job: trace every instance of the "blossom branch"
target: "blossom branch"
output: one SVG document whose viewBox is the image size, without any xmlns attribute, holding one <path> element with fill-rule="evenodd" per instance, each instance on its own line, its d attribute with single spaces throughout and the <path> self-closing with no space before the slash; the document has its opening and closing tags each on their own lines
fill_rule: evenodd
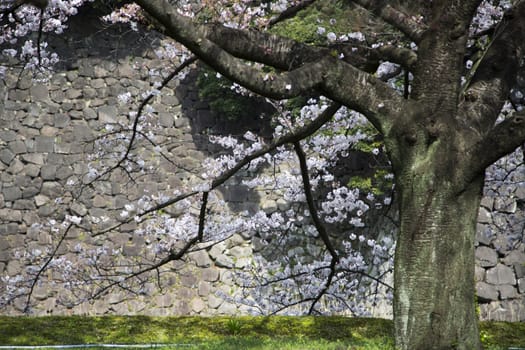
<svg viewBox="0 0 525 350">
<path fill-rule="evenodd" d="M 208 190 L 210 191 L 220 186 L 237 173 L 241 169 L 247 165 L 252 161 L 274 150 L 283 145 L 295 142 L 311 135 L 321 128 L 327 122 L 328 122 L 341 106 L 339 103 L 332 103 L 316 118 L 309 123 L 288 134 L 285 135 L 263 148 L 246 156 L 242 159 L 233 167 L 222 174 L 213 180 Z M 177 196 L 167 200 L 137 215 L 138 217 L 142 217 L 170 206 L 183 200 L 196 195 L 201 191 L 192 191 Z M 126 223 L 135 220 L 131 217 L 119 223 L 104 230 L 94 233 L 93 236 L 101 235 L 114 230 Z"/>
<path fill-rule="evenodd" d="M 336 266 L 339 260 L 339 257 L 334 247 L 324 226 L 319 217 L 317 209 L 316 209 L 310 183 L 307 164 L 306 160 L 306 156 L 298 140 L 297 142 L 294 142 L 294 148 L 298 158 L 303 182 L 303 189 L 305 194 L 306 200 L 312 220 L 323 242 L 331 255 L 331 260 L 329 268 L 330 272 L 326 280 L 325 286 L 323 288 L 312 301 L 308 313 L 311 314 L 314 310 L 315 306 L 326 292 L 328 291 L 336 272 Z"/>
</svg>

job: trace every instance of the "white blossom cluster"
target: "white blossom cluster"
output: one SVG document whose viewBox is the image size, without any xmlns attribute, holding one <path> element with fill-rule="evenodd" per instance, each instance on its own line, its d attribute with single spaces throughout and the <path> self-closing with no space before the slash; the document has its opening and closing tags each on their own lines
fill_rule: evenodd
<svg viewBox="0 0 525 350">
<path fill-rule="evenodd" d="M 475 16 L 471 24 L 471 29 L 470 27 L 471 34 L 481 32 L 492 27 L 500 21 L 504 13 L 512 7 L 511 0 L 496 1 L 484 0 L 478 8 Z"/>
<path fill-rule="evenodd" d="M 256 256 L 251 269 L 239 272 L 237 282 L 245 291 L 231 301 L 247 303 L 255 312 L 268 313 L 280 312 L 291 313 L 303 313 L 309 311 L 309 305 L 325 287 L 330 271 L 330 256 L 310 218 L 311 214 L 306 205 L 302 178 L 295 152 L 289 146 L 283 146 L 253 162 L 246 168 L 251 175 L 241 182 L 256 191 L 278 198 L 280 205 L 276 208 L 264 208 L 246 218 L 245 227 L 273 253 L 270 257 Z M 394 241 L 385 239 L 380 245 L 374 239 L 352 233 L 351 227 L 358 229 L 364 226 L 362 219 L 369 207 L 359 190 L 340 183 L 331 170 L 342 157 L 346 157 L 357 142 L 367 140 L 368 136 L 358 131 L 347 132 L 352 129 L 358 130 L 366 121 L 358 114 L 341 109 L 330 122 L 316 133 L 301 143 L 308 156 L 307 162 L 312 191 L 325 194 L 317 198 L 318 212 L 325 224 L 333 230 L 348 228 L 333 236 L 334 242 L 339 242 L 341 259 L 336 268 L 336 273 L 316 310 L 328 305 L 333 312 L 347 312 L 362 314 L 367 295 L 363 290 L 364 286 L 372 281 L 364 277 L 365 272 L 383 273 L 390 268 L 390 256 Z M 204 178 L 213 178 L 232 168 L 249 153 L 263 148 L 259 137 L 248 131 L 241 140 L 230 136 L 211 136 L 210 140 L 231 152 L 206 161 Z M 274 135 L 276 139 L 312 121 L 325 109 L 324 100 L 311 100 L 299 113 L 293 114 L 283 110 L 277 115 Z M 357 249 L 366 246 L 371 255 L 365 258 Z M 364 196 L 373 201 L 374 195 Z"/>
<path fill-rule="evenodd" d="M 1 54 L 16 58 L 25 64 L 25 68 L 35 72 L 39 70 L 44 74 L 46 70 L 50 70 L 59 60 L 57 54 L 47 50 L 47 44 L 44 40 L 38 43 L 36 39 L 40 30 L 45 33 L 49 33 L 62 34 L 67 27 L 67 21 L 69 17 L 77 14 L 79 7 L 88 2 L 92 2 L 94 0 L 50 0 L 44 11 L 30 5 L 22 5 L 12 12 L 7 11 L 14 6 L 15 2 L 11 1 L 2 2 L 0 9 L 4 13 L 0 13 L 0 22 L 2 29 L 0 32 L 0 46 L 5 47 Z M 20 40 L 24 40 L 22 46 L 18 44 Z M 18 45 L 21 49 L 20 51 L 15 48 Z M 36 45 L 40 45 L 39 49 Z"/>
</svg>

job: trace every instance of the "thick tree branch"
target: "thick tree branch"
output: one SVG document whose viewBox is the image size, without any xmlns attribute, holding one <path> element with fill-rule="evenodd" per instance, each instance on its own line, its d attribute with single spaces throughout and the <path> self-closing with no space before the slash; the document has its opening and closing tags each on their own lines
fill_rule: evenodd
<svg viewBox="0 0 525 350">
<path fill-rule="evenodd" d="M 515 115 L 508 119 L 497 125 L 481 140 L 468 152 L 471 154 L 470 161 L 470 165 L 465 169 L 470 169 L 470 173 L 467 178 L 471 180 L 481 173 L 490 165 L 502 157 L 512 152 L 518 147 L 525 143 L 525 113 L 521 113 Z"/>
<path fill-rule="evenodd" d="M 372 12 L 386 22 L 397 28 L 411 40 L 417 43 L 421 40 L 422 36 L 426 29 L 424 26 L 413 18 L 396 9 L 389 4 L 384 4 L 384 1 L 372 0 L 351 0 L 351 1 Z"/>
<path fill-rule="evenodd" d="M 467 118 L 466 122 L 476 129 L 482 136 L 492 128 L 515 82 L 520 60 L 525 52 L 525 21 L 525 2 L 520 2 L 502 21 L 495 31 L 493 40 L 483 57 L 466 89 L 461 104 L 461 113 Z"/>
<path fill-rule="evenodd" d="M 177 13 L 174 7 L 165 0 L 136 1 L 149 13 L 165 26 L 168 34 L 186 46 L 210 66 L 228 78 L 263 96 L 280 99 L 294 97 L 316 89 L 328 97 L 366 115 L 378 129 L 383 132 L 389 128 L 390 123 L 388 119 L 396 117 L 404 100 L 386 85 L 374 77 L 362 71 L 331 56 L 324 56 L 314 61 L 304 64 L 293 70 L 272 76 L 264 73 L 259 69 L 230 54 L 220 46 L 207 38 L 208 31 L 201 26 L 195 24 L 189 19 Z M 254 42 L 243 42 L 249 51 Z M 289 48 L 291 42 L 287 41 L 285 45 Z M 281 42 L 275 36 L 276 43 Z"/>
<path fill-rule="evenodd" d="M 298 158 L 303 182 L 303 189 L 305 194 L 306 200 L 311 217 L 315 227 L 319 234 L 319 236 L 332 256 L 332 259 L 336 264 L 339 259 L 338 255 L 332 243 L 324 225 L 321 221 L 315 204 L 315 200 L 313 196 L 308 171 L 306 156 L 298 140 L 293 145 Z"/>
<path fill-rule="evenodd" d="M 294 97 L 311 90 L 322 82 L 325 71 L 330 64 L 327 57 L 300 67 L 290 72 L 274 75 L 267 74 L 257 67 L 247 64 L 242 60 L 232 55 L 210 40 L 206 38 L 207 31 L 195 24 L 188 18 L 181 15 L 165 0 L 157 0 L 145 1 L 136 1 L 166 28 L 166 33 L 187 47 L 203 61 L 226 77 L 261 95 L 272 98 L 281 99 Z"/>
<path fill-rule="evenodd" d="M 413 69 L 417 61 L 417 55 L 413 50 L 392 45 L 383 45 L 373 48 L 361 44 L 363 43 L 339 43 L 329 46 L 329 48 L 337 50 L 337 53 L 343 55 L 342 60 L 366 72 L 373 73 L 377 70 L 377 68 L 382 61 L 387 61 L 398 64 L 409 70 Z"/>
<path fill-rule="evenodd" d="M 324 225 L 319 217 L 317 209 L 315 205 L 315 200 L 313 196 L 309 176 L 306 156 L 301 146 L 299 141 L 294 142 L 294 148 L 298 158 L 303 182 L 303 188 L 311 217 L 315 227 L 318 232 L 321 239 L 331 255 L 331 261 L 329 267 L 330 271 L 325 283 L 325 285 L 313 299 L 308 312 L 310 315 L 315 310 L 315 306 L 319 301 L 327 292 L 336 274 L 336 267 L 339 260 L 339 257 L 332 243 Z"/>
<path fill-rule="evenodd" d="M 372 50 L 376 51 L 379 59 L 380 58 L 383 60 L 398 64 L 409 70 L 413 69 L 417 61 L 417 54 L 412 50 L 391 45 L 382 45 L 377 48 Z"/>
<path fill-rule="evenodd" d="M 335 67 L 328 71 L 321 87 L 321 93 L 331 99 L 339 102 L 353 110 L 365 115 L 378 131 L 384 135 L 388 133 L 396 120 L 403 115 L 406 106 L 406 102 L 401 95 L 395 92 L 386 84 L 372 75 L 357 69 L 341 61 L 336 61 Z"/>
</svg>

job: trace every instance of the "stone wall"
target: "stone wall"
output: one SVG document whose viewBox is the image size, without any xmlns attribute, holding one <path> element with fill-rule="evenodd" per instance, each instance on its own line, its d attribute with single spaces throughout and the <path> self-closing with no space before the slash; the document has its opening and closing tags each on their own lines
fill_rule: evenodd
<svg viewBox="0 0 525 350">
<path fill-rule="evenodd" d="M 521 186 L 512 187 L 496 197 L 488 195 L 482 200 L 478 221 L 478 233 L 477 237 L 478 245 L 475 252 L 476 260 L 476 271 L 477 293 L 482 319 L 513 321 L 525 321 L 525 245 L 524 240 L 525 210 L 525 187 L 522 182 Z"/>
<path fill-rule="evenodd" d="M 94 15 L 85 13 L 70 25 L 74 28 L 67 38 L 50 40 L 62 56 L 63 63 L 48 83 L 35 83 L 30 76 L 15 69 L 9 71 L 6 79 L 0 85 L 0 274 L 15 276 L 26 269 L 14 253 L 21 247 L 28 251 L 45 251 L 53 241 L 49 234 L 36 228 L 34 224 L 71 215 L 100 217 L 106 215 L 117 217 L 127 203 L 145 194 L 179 187 L 190 183 L 199 171 L 203 159 L 218 148 L 208 142 L 208 130 L 241 135 L 249 126 L 263 132 L 265 123 L 248 119 L 237 123 L 230 123 L 210 111 L 207 104 L 200 100 L 194 81 L 195 73 L 171 82 L 153 102 L 160 133 L 170 142 L 171 162 L 159 161 L 157 170 L 145 173 L 138 182 L 130 183 L 125 173 L 116 172 L 107 180 L 101 181 L 79 193 L 74 185 L 82 182 L 88 170 L 86 156 L 93 148 L 93 140 L 109 125 L 129 125 L 128 114 L 135 107 L 118 103 L 118 96 L 126 91 L 137 97 L 161 78 L 147 75 L 151 68 L 163 68 L 171 63 L 157 59 L 153 52 L 161 37 L 130 32 L 125 28 L 115 27 L 102 30 Z M 160 289 L 152 282 L 145 283 L 142 295 L 133 296 L 117 291 L 97 300 L 67 307 L 57 303 L 62 292 L 48 285 L 38 285 L 33 295 L 38 302 L 32 311 L 36 314 L 109 314 L 191 315 L 238 314 L 248 311 L 245 307 L 227 301 L 217 296 L 217 291 L 227 294 L 235 294 L 230 268 L 244 266 L 258 249 L 256 237 L 236 235 L 212 248 L 195 251 L 186 259 L 169 266 L 170 274 Z M 525 187 L 515 187 L 506 192 L 505 196 L 487 196 L 483 201 L 479 219 L 476 277 L 481 318 L 525 322 L 525 246 L 523 238 Z M 231 211 L 254 210 L 264 201 L 263 206 L 270 206 L 262 194 L 251 191 L 237 184 L 234 180 L 221 191 Z M 119 232 L 108 236 L 104 243 L 111 248 L 121 248 L 124 257 L 129 258 L 142 253 L 146 242 L 132 231 L 137 227 L 132 224 L 121 225 Z M 102 245 L 99 240 L 83 236 L 83 231 L 70 232 L 59 253 L 69 255 L 74 260 L 75 243 L 80 239 L 95 247 Z M 17 315 L 24 311 L 24 300 L 20 299 L 0 313 Z M 152 146 L 142 139 L 135 148 L 141 152 L 150 152 Z M 509 232 L 519 238 L 509 243 Z"/>
</svg>

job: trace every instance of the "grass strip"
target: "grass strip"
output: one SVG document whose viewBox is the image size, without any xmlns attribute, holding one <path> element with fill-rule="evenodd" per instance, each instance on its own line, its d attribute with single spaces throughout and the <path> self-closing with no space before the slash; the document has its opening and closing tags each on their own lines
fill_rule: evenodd
<svg viewBox="0 0 525 350">
<path fill-rule="evenodd" d="M 100 344 L 117 344 L 132 349 L 131 344 L 144 344 L 144 349 L 150 344 L 159 345 L 158 349 L 211 349 L 215 350 L 244 349 L 273 350 L 318 349 L 331 350 L 352 349 L 381 350 L 393 348 L 393 323 L 389 320 L 372 318 L 322 317 L 297 317 L 283 316 L 261 317 L 168 317 L 122 316 L 89 317 L 79 316 L 10 317 L 0 317 L 0 345 L 9 346 L 38 346 L 87 344 L 94 346 L 89 349 L 104 349 Z M 525 323 L 481 322 L 482 341 L 487 349 L 494 350 L 525 347 Z"/>
</svg>

